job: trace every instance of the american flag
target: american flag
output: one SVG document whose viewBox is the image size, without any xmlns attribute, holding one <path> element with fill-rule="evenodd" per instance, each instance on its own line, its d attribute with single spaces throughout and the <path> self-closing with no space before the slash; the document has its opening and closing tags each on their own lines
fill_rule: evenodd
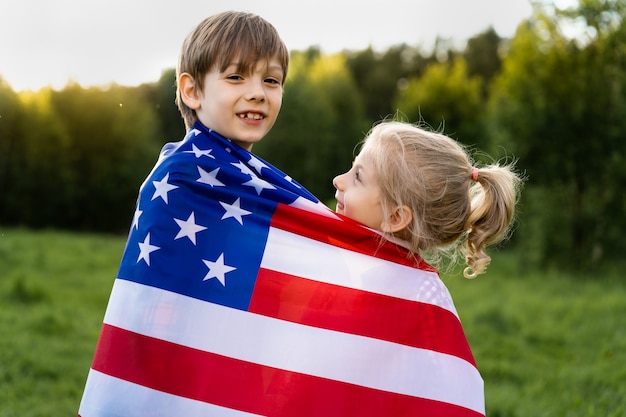
<svg viewBox="0 0 626 417">
<path fill-rule="evenodd" d="M 483 384 L 449 293 L 433 268 L 372 231 L 323 207 L 308 191 L 268 163 L 197 123 L 181 142 L 165 146 L 156 165 L 141 188 L 128 240 L 114 284 L 78 414 L 83 417 L 236 416 L 319 417 L 484 416 Z"/>
</svg>

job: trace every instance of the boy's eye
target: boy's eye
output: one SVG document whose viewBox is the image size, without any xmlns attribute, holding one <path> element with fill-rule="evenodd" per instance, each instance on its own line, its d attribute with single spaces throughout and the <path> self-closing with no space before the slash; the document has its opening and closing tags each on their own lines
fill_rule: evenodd
<svg viewBox="0 0 626 417">
<path fill-rule="evenodd" d="M 243 79 L 243 77 L 237 74 L 233 74 L 226 77 L 229 80 L 239 80 Z"/>
<path fill-rule="evenodd" d="M 280 85 L 281 84 L 280 80 L 279 80 L 275 78 L 267 78 L 263 81 L 270 84 Z"/>
</svg>

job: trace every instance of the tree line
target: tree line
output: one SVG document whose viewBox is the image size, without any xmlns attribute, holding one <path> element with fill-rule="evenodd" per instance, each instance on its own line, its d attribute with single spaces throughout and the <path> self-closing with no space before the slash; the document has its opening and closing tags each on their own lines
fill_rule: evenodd
<svg viewBox="0 0 626 417">
<path fill-rule="evenodd" d="M 254 151 L 295 178 L 324 201 L 333 201 L 332 177 L 348 169 L 361 140 L 372 125 L 383 118 L 395 117 L 442 131 L 473 149 L 479 162 L 490 162 L 484 154 L 500 159 L 516 159 L 518 168 L 529 177 L 520 203 L 519 218 L 512 243 L 519 248 L 525 265 L 564 266 L 584 271 L 606 267 L 619 260 L 626 247 L 621 231 L 626 229 L 626 197 L 622 190 L 626 177 L 626 23 L 626 0 L 581 0 L 576 8 L 565 10 L 535 3 L 533 14 L 521 23 L 512 39 L 503 39 L 491 27 L 471 38 L 461 50 L 445 39 L 438 39 L 430 50 L 401 43 L 384 51 L 363 50 L 326 54 L 314 47 L 293 53 L 280 116 L 270 135 L 254 147 Z M 175 105 L 175 70 L 167 68 L 158 81 L 137 86 L 84 87 L 71 83 L 61 90 L 45 88 L 35 92 L 16 92 L 0 77 L 0 224 L 118 233 L 128 230 L 138 189 L 152 167 L 163 143 L 181 140 L 185 128 Z"/>
</svg>

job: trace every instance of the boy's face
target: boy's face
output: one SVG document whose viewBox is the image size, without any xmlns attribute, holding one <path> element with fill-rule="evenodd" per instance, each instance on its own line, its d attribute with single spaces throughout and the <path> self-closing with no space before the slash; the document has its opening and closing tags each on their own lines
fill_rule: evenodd
<svg viewBox="0 0 626 417">
<path fill-rule="evenodd" d="M 351 218 L 373 229 L 381 230 L 383 226 L 383 215 L 381 203 L 381 194 L 377 176 L 373 165 L 370 160 L 361 153 L 356 159 L 352 167 L 349 171 L 334 178 L 333 183 L 336 189 L 335 197 L 337 200 L 337 205 L 336 212 Z"/>
<path fill-rule="evenodd" d="M 239 67 L 237 62 L 232 62 L 224 72 L 214 69 L 205 74 L 203 91 L 199 92 L 198 106 L 195 110 L 199 120 L 205 125 L 249 151 L 253 144 L 259 141 L 270 131 L 276 120 L 282 104 L 283 83 L 284 73 L 278 60 L 273 59 L 269 61 L 259 61 L 249 74 L 243 74 L 238 72 Z"/>
</svg>

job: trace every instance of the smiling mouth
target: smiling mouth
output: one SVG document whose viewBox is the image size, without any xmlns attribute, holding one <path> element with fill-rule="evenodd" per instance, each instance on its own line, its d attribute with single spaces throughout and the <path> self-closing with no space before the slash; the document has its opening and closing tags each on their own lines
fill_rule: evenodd
<svg viewBox="0 0 626 417">
<path fill-rule="evenodd" d="M 257 113 L 248 112 L 246 113 L 240 113 L 239 112 L 238 117 L 242 119 L 253 120 L 259 120 L 264 119 L 264 115 Z"/>
</svg>

